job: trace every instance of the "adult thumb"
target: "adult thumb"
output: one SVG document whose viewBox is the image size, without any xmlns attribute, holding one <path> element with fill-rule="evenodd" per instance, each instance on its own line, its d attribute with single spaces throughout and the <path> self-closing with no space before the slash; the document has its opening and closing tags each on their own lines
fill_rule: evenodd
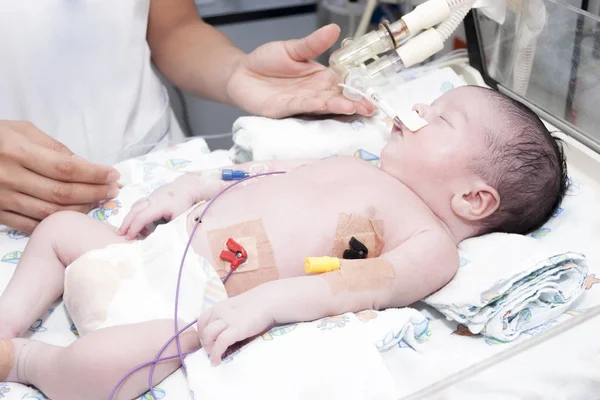
<svg viewBox="0 0 600 400">
<path fill-rule="evenodd" d="M 310 60 L 320 55 L 330 48 L 337 40 L 341 31 L 339 27 L 335 24 L 329 24 L 317 30 L 311 34 L 301 39 L 291 40 L 285 42 L 286 49 L 291 58 L 300 62 Z"/>
</svg>

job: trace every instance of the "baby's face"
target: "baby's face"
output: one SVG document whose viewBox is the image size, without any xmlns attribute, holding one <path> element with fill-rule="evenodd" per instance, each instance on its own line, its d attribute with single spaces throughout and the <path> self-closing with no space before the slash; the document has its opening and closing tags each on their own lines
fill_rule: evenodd
<svg viewBox="0 0 600 400">
<path fill-rule="evenodd" d="M 490 100 L 474 88 L 462 87 L 453 90 L 443 95 L 430 105 L 416 105 L 415 109 L 429 124 L 415 133 L 405 127 L 401 129 L 394 127 L 392 134 L 381 154 L 381 168 L 415 190 L 417 187 L 425 189 L 433 184 L 446 184 L 469 174 L 469 165 L 472 159 L 483 153 L 485 143 L 484 130 L 486 119 L 492 117 L 490 110 Z"/>
</svg>

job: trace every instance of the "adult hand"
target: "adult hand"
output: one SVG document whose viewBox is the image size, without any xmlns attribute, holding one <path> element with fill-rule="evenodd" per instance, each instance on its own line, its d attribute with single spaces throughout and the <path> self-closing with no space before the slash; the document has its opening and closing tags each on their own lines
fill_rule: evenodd
<svg viewBox="0 0 600 400">
<path fill-rule="evenodd" d="M 68 209 L 87 213 L 97 202 L 115 197 L 118 193 L 117 182 L 120 176 L 114 168 L 93 164 L 75 155 L 61 143 L 51 138 L 28 122 L 0 121 L 0 223 L 25 232 L 31 232 L 41 220 L 55 212 Z"/>
<path fill-rule="evenodd" d="M 308 113 L 358 114 L 369 115 L 373 113 L 374 107 L 366 101 L 354 102 L 344 97 L 338 85 L 339 80 L 331 70 L 312 60 L 324 52 L 333 45 L 339 36 L 341 30 L 335 25 L 328 25 L 316 31 L 303 39 L 271 42 L 259 47 L 251 53 L 241 58 L 228 83 L 227 92 L 233 102 L 251 113 L 258 114 L 273 118 L 279 118 L 295 114 Z"/>
</svg>

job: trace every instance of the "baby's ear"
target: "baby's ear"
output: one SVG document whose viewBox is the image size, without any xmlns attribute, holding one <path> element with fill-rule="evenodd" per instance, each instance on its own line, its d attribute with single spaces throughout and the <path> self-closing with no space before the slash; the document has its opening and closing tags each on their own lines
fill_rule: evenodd
<svg viewBox="0 0 600 400">
<path fill-rule="evenodd" d="M 451 200 L 451 207 L 454 213 L 461 218 L 470 221 L 474 221 L 481 220 L 493 214 L 498 208 L 500 204 L 500 196 L 496 189 L 481 181 L 474 184 L 467 190 L 455 194 Z"/>
</svg>

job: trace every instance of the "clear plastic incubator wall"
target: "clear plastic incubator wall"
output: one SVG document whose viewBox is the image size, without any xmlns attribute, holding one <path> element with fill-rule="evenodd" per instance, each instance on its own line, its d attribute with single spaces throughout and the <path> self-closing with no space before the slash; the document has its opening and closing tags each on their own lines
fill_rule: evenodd
<svg viewBox="0 0 600 400">
<path fill-rule="evenodd" d="M 458 65 L 454 67 L 469 84 L 486 84 L 526 104 L 536 111 L 564 142 L 570 174 L 575 174 L 591 187 L 600 188 L 600 27 L 599 2 L 583 2 L 591 8 L 587 11 L 570 5 L 565 1 L 541 0 L 508 1 L 504 24 L 497 23 L 476 10 L 464 20 L 469 49 L 469 64 Z M 475 365 L 459 372 L 403 399 L 472 399 L 483 398 L 506 399 L 538 398 L 567 399 L 600 399 L 600 344 L 597 339 L 600 328 L 600 304 L 596 304 L 578 317 L 557 325 L 540 335 L 501 352 Z M 594 238 L 581 237 L 581 240 L 592 240 L 600 247 L 600 226 Z M 599 209 L 592 206 L 589 213 L 597 213 Z"/>
</svg>

